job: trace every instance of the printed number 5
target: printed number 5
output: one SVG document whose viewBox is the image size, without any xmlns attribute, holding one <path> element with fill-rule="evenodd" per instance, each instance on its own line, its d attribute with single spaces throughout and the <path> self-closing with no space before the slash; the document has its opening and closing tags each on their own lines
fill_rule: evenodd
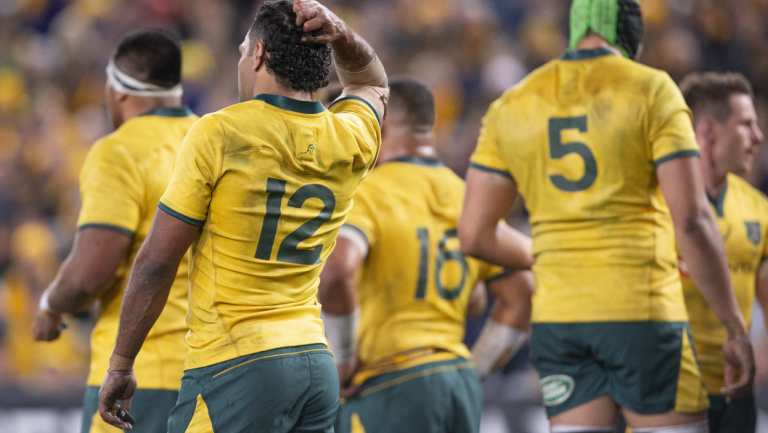
<svg viewBox="0 0 768 433">
<path fill-rule="evenodd" d="M 550 175 L 549 178 L 556 187 L 564 191 L 573 192 L 586 190 L 593 184 L 597 176 L 597 166 L 596 161 L 592 152 L 586 144 L 581 142 L 574 142 L 562 143 L 562 131 L 570 129 L 575 129 L 581 132 L 587 132 L 587 120 L 586 116 L 581 116 L 577 117 L 550 118 L 548 127 L 549 137 L 549 145 L 550 157 L 553 159 L 560 159 L 572 153 L 575 153 L 582 158 L 584 165 L 584 174 L 579 180 L 571 180 L 561 175 Z"/>
</svg>

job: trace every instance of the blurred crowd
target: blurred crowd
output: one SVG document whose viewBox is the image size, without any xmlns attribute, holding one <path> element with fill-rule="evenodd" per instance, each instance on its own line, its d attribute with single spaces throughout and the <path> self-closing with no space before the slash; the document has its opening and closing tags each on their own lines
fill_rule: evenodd
<svg viewBox="0 0 768 433">
<path fill-rule="evenodd" d="M 160 27 L 172 30 L 183 40 L 185 102 L 200 115 L 236 102 L 237 45 L 249 27 L 258 0 L 0 0 L 0 402 L 19 402 L 21 395 L 44 396 L 70 395 L 81 386 L 87 367 L 88 312 L 71 320 L 64 338 L 54 344 L 33 343 L 29 331 L 38 296 L 53 277 L 73 238 L 78 208 L 77 173 L 91 142 L 110 130 L 102 103 L 104 68 L 118 37 L 137 27 Z M 563 53 L 567 44 L 568 0 L 328 0 L 377 50 L 390 74 L 406 74 L 423 80 L 434 90 L 438 103 L 439 152 L 458 173 L 464 172 L 478 132 L 480 118 L 491 101 L 537 66 Z M 732 70 L 743 72 L 754 83 L 764 130 L 768 128 L 768 0 L 641 0 L 647 29 L 641 62 L 667 70 L 676 80 L 694 70 Z M 758 334 L 760 383 L 768 382 L 768 345 L 763 332 Z M 768 153 L 764 153 L 751 179 L 763 190 L 768 190 Z"/>
</svg>

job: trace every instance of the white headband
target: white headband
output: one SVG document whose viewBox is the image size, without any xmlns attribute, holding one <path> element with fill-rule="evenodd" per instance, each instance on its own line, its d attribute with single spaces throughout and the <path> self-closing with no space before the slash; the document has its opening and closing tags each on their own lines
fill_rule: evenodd
<svg viewBox="0 0 768 433">
<path fill-rule="evenodd" d="M 168 88 L 140 81 L 130 76 L 119 70 L 111 58 L 106 68 L 107 81 L 110 87 L 119 92 L 135 96 L 150 97 L 181 97 L 183 93 L 183 89 L 181 84 Z"/>
</svg>

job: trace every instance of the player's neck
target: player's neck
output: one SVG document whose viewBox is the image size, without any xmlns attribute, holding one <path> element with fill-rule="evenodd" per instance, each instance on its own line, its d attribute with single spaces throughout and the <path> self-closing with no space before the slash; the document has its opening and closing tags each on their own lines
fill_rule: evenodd
<svg viewBox="0 0 768 433">
<path fill-rule="evenodd" d="M 157 109 L 166 108 L 177 108 L 182 106 L 181 98 L 174 97 L 172 98 L 154 98 L 134 97 L 134 98 L 124 103 L 122 108 L 123 112 L 123 119 L 126 121 L 132 118 L 140 116 Z"/>
<path fill-rule="evenodd" d="M 719 197 L 726 186 L 727 180 L 727 172 L 720 174 L 712 164 L 705 160 L 705 158 L 702 154 L 702 174 L 704 178 L 706 193 L 710 198 Z"/>
<path fill-rule="evenodd" d="M 437 153 L 432 139 L 424 139 L 414 138 L 402 143 L 390 151 L 383 150 L 380 158 L 382 162 L 394 159 L 412 157 L 430 159 L 437 159 Z"/>
<path fill-rule="evenodd" d="M 261 94 L 268 94 L 280 96 L 301 101 L 317 101 L 313 93 L 289 89 L 279 84 L 274 78 L 269 77 L 273 79 L 265 80 L 260 80 L 254 87 L 253 95 L 254 97 Z"/>
<path fill-rule="evenodd" d="M 608 43 L 606 40 L 599 36 L 594 34 L 590 34 L 581 40 L 577 45 L 577 50 L 588 50 L 600 48 L 604 48 L 618 55 L 621 55 L 621 51 L 617 48 Z"/>
</svg>

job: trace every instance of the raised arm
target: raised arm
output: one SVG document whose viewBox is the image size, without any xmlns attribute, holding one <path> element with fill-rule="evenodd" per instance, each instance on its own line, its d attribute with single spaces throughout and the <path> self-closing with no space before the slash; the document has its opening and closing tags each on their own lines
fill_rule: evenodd
<svg viewBox="0 0 768 433">
<path fill-rule="evenodd" d="M 726 363 L 726 388 L 722 391 L 729 394 L 740 391 L 751 384 L 751 380 L 754 374 L 754 362 L 751 345 L 747 335 L 745 325 L 731 286 L 722 239 L 714 216 L 707 199 L 697 159 L 689 156 L 665 161 L 657 167 L 657 174 L 662 192 L 669 207 L 674 224 L 678 248 L 689 269 L 691 276 L 712 310 L 722 323 L 728 333 L 728 339 L 724 347 Z M 738 371 L 738 379 L 734 376 Z"/>
<path fill-rule="evenodd" d="M 107 289 L 115 277 L 116 270 L 126 259 L 133 235 L 125 230 L 103 227 L 84 227 L 77 232 L 72 250 L 59 269 L 55 278 L 42 295 L 33 328 L 34 339 L 40 341 L 50 341 L 58 338 L 63 328 L 61 314 L 66 313 L 76 313 L 84 309 Z"/>
<path fill-rule="evenodd" d="M 308 42 L 321 43 L 330 43 L 333 51 L 336 70 L 343 88 L 342 96 L 354 96 L 364 99 L 374 108 L 381 119 L 385 111 L 389 93 L 385 69 L 371 46 L 360 36 L 348 27 L 346 23 L 326 7 L 314 0 L 294 0 L 294 7 L 297 17 L 297 24 L 303 26 L 305 32 L 310 33 L 303 39 Z"/>
<path fill-rule="evenodd" d="M 133 428 L 127 422 L 118 418 L 117 413 L 120 408 L 118 401 L 122 400 L 125 408 L 129 407 L 131 398 L 136 386 L 132 371 L 134 360 L 149 331 L 157 320 L 165 305 L 180 262 L 190 245 L 198 237 L 199 227 L 184 222 L 162 211 L 158 211 L 151 231 L 138 253 L 123 300 L 117 341 L 111 357 L 107 376 L 101 388 L 99 399 L 99 413 L 106 422 L 119 428 Z"/>
</svg>

